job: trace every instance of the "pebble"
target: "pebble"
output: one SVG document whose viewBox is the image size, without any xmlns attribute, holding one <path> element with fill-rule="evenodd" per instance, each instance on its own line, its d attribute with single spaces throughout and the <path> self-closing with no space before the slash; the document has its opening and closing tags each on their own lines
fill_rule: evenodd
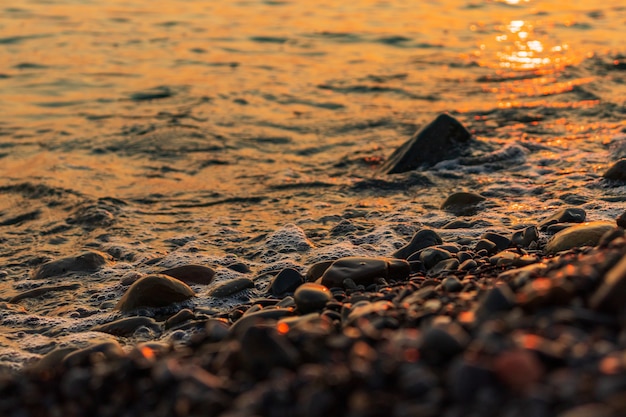
<svg viewBox="0 0 626 417">
<path fill-rule="evenodd" d="M 578 247 L 587 246 L 593 246 L 597 245 L 604 234 L 615 227 L 613 223 L 598 221 L 596 222 L 589 222 L 570 227 L 555 234 L 547 243 L 545 249 L 546 253 L 552 254 Z"/>
<path fill-rule="evenodd" d="M 626 229 L 626 211 L 619 216 L 617 217 L 616 222 L 619 227 Z"/>
<path fill-rule="evenodd" d="M 488 240 L 492 242 L 496 245 L 497 251 L 502 251 L 507 248 L 511 245 L 511 241 L 512 240 L 501 234 L 491 232 L 487 232 L 480 238 Z"/>
<path fill-rule="evenodd" d="M 46 295 L 51 292 L 66 291 L 79 289 L 82 286 L 79 284 L 68 284 L 66 285 L 44 286 L 25 291 L 16 295 L 12 297 L 7 301 L 10 303 L 17 303 L 25 299 L 33 298 L 37 298 Z"/>
<path fill-rule="evenodd" d="M 430 167 L 442 161 L 458 157 L 470 142 L 471 135 L 463 125 L 453 117 L 447 114 L 440 114 L 434 120 L 414 134 L 412 138 L 396 149 L 381 167 L 381 172 L 388 174 L 400 173 L 426 167 Z"/>
<path fill-rule="evenodd" d="M 626 159 L 621 159 L 614 163 L 603 175 L 604 178 L 608 179 L 622 182 L 626 182 Z"/>
<path fill-rule="evenodd" d="M 120 358 L 125 356 L 125 352 L 117 341 L 113 340 L 109 340 L 107 341 L 93 344 L 84 348 L 76 350 L 70 353 L 63 358 L 62 363 L 67 367 L 74 367 L 100 360 Z"/>
<path fill-rule="evenodd" d="M 334 260 L 326 260 L 328 261 L 323 261 L 316 263 L 310 267 L 305 276 L 305 282 L 314 282 L 320 278 L 321 278 L 325 271 L 333 264 Z"/>
<path fill-rule="evenodd" d="M 209 296 L 217 298 L 223 298 L 228 297 L 232 295 L 245 289 L 254 287 L 254 281 L 248 278 L 244 277 L 238 277 L 230 280 L 217 286 L 209 292 Z"/>
<path fill-rule="evenodd" d="M 34 278 L 39 279 L 62 276 L 69 272 L 95 272 L 109 263 L 110 256 L 100 252 L 94 251 L 88 251 L 81 254 L 60 259 L 44 263 L 36 269 L 33 274 Z"/>
<path fill-rule="evenodd" d="M 279 272 L 270 284 L 268 291 L 271 294 L 277 297 L 282 296 L 288 293 L 293 293 L 299 286 L 303 284 L 305 279 L 300 272 L 292 268 L 285 268 Z"/>
<path fill-rule="evenodd" d="M 132 336 L 137 328 L 144 326 L 160 333 L 161 327 L 153 318 L 147 317 L 139 316 L 137 317 L 129 317 L 120 319 L 107 323 L 92 327 L 91 330 L 110 334 L 112 335 L 125 337 Z"/>
<path fill-rule="evenodd" d="M 476 316 L 480 318 L 486 318 L 496 313 L 500 313 L 511 310 L 516 304 L 516 298 L 515 294 L 507 284 L 498 284 L 488 291 L 479 302 L 476 311 Z"/>
<path fill-rule="evenodd" d="M 534 242 L 537 242 L 539 238 L 538 230 L 536 226 L 529 226 L 521 230 L 514 232 L 511 238 L 512 244 L 520 247 L 527 248 Z"/>
<path fill-rule="evenodd" d="M 449 222 L 442 227 L 442 229 L 466 229 L 471 228 L 475 225 L 474 224 L 473 222 L 458 219 Z"/>
<path fill-rule="evenodd" d="M 626 307 L 626 255 L 621 260 L 607 272 L 600 287 L 594 293 L 590 299 L 590 305 L 594 310 L 612 313 L 622 313 Z"/>
<path fill-rule="evenodd" d="M 444 272 L 449 272 L 457 270 L 460 264 L 458 259 L 452 258 L 448 259 L 442 260 L 428 270 L 429 275 L 433 275 L 435 276 L 439 275 Z"/>
<path fill-rule="evenodd" d="M 450 323 L 446 325 L 433 326 L 426 330 L 419 345 L 420 357 L 427 363 L 433 366 L 440 366 L 445 364 L 451 360 L 457 355 L 464 351 L 469 341 L 469 337 L 463 328 L 456 323 Z"/>
<path fill-rule="evenodd" d="M 431 247 L 424 249 L 419 252 L 419 259 L 427 270 L 431 269 L 433 267 L 441 261 L 452 258 L 452 254 L 446 250 L 434 247 Z"/>
<path fill-rule="evenodd" d="M 392 254 L 392 257 L 402 259 L 406 259 L 414 253 L 422 249 L 433 246 L 440 245 L 443 243 L 441 237 L 434 231 L 430 229 L 422 229 L 415 233 L 408 244 L 402 247 Z"/>
<path fill-rule="evenodd" d="M 166 320 L 165 325 L 165 329 L 169 329 L 187 321 L 195 319 L 196 317 L 194 313 L 191 309 L 182 309 L 172 316 Z"/>
<path fill-rule="evenodd" d="M 539 225 L 540 230 L 544 231 L 551 225 L 559 223 L 581 223 L 585 221 L 586 217 L 586 212 L 584 209 L 572 207 L 568 207 L 558 211 L 541 222 Z"/>
<path fill-rule="evenodd" d="M 305 283 L 298 287 L 294 294 L 294 298 L 298 311 L 304 314 L 322 310 L 325 306 L 327 302 L 331 301 L 332 295 L 326 286 L 313 283 Z"/>
<path fill-rule="evenodd" d="M 211 268 L 199 265 L 184 265 L 162 271 L 160 273 L 177 279 L 188 284 L 193 284 L 206 285 L 212 282 L 216 272 Z"/>
<path fill-rule="evenodd" d="M 480 239 L 476 244 L 473 251 L 478 252 L 485 250 L 488 254 L 492 254 L 498 251 L 498 248 L 496 244 L 490 240 L 484 239 Z"/>
<path fill-rule="evenodd" d="M 246 264 L 242 262 L 235 262 L 225 266 L 229 269 L 243 274 L 250 273 L 251 271 L 250 267 Z"/>
<path fill-rule="evenodd" d="M 184 283 L 174 278 L 164 275 L 155 274 L 142 277 L 130 286 L 115 307 L 117 309 L 126 312 L 142 307 L 162 307 L 177 302 L 183 301 L 195 296 L 194 291 Z"/>
<path fill-rule="evenodd" d="M 463 285 L 459 279 L 457 277 L 453 276 L 449 276 L 449 277 L 444 278 L 441 283 L 442 288 L 447 292 L 458 292 L 462 291 L 463 287 Z"/>
<path fill-rule="evenodd" d="M 540 381 L 544 374 L 544 368 L 542 364 L 538 359 L 535 353 L 522 349 L 512 349 L 499 353 L 493 362 L 493 369 L 497 377 L 513 391 L 522 394 L 529 393 L 532 388 Z"/>
<path fill-rule="evenodd" d="M 300 354 L 288 340 L 288 339 L 281 335 L 272 327 L 262 327 L 250 326 L 242 335 L 240 339 L 241 347 L 238 353 L 239 360 L 244 370 L 258 378 L 266 378 L 270 372 L 275 372 L 280 368 L 293 369 L 299 362 Z"/>
<path fill-rule="evenodd" d="M 394 279 L 403 279 L 408 277 L 410 272 L 410 264 L 406 261 L 401 259 L 385 258 L 374 258 L 346 257 L 335 261 L 324 273 L 320 279 L 320 283 L 328 288 L 337 287 L 342 287 L 345 279 L 350 278 L 358 285 L 369 285 L 375 282 L 377 278 Z"/>
<path fill-rule="evenodd" d="M 448 196 L 441 206 L 441 209 L 459 216 L 467 216 L 476 214 L 478 211 L 478 204 L 485 201 L 487 199 L 479 194 L 468 192 L 457 192 Z"/>
</svg>

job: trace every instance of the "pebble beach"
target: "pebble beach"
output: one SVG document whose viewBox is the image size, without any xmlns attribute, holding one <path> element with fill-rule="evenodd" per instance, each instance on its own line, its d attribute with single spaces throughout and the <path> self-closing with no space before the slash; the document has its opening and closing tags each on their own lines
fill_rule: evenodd
<svg viewBox="0 0 626 417">
<path fill-rule="evenodd" d="M 618 0 L 592 6 L 582 2 L 536 1 L 449 1 L 415 7 L 404 2 L 304 5 L 288 2 L 245 2 L 222 5 L 212 2 L 165 2 L 159 12 L 142 3 L 51 1 L 48 8 L 29 0 L 0 14 L 0 52 L 7 57 L 0 73 L 0 416 L 475 416 L 618 417 L 626 414 L 626 57 L 622 42 L 626 11 Z"/>
</svg>

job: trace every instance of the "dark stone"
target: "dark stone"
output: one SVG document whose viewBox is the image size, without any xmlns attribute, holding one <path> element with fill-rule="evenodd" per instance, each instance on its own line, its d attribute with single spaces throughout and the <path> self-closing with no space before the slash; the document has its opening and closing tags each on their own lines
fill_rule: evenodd
<svg viewBox="0 0 626 417">
<path fill-rule="evenodd" d="M 153 318 L 140 316 L 138 317 L 131 317 L 119 319 L 112 322 L 99 325 L 92 327 L 90 331 L 97 331 L 110 334 L 112 335 L 125 337 L 132 336 L 137 328 L 144 326 L 157 331 L 161 331 L 160 327 Z"/>
<path fill-rule="evenodd" d="M 166 320 L 165 325 L 165 329 L 169 329 L 187 321 L 195 319 L 195 315 L 192 310 L 188 309 L 182 309 L 172 316 Z"/>
<path fill-rule="evenodd" d="M 419 259 L 427 270 L 431 269 L 433 267 L 438 263 L 443 260 L 452 258 L 452 254 L 446 250 L 434 247 L 430 247 L 424 249 L 420 251 Z"/>
<path fill-rule="evenodd" d="M 453 220 L 443 226 L 442 229 L 461 229 L 472 228 L 474 224 L 475 223 L 463 220 Z"/>
<path fill-rule="evenodd" d="M 487 232 L 480 238 L 486 239 L 496 244 L 497 252 L 502 251 L 507 248 L 511 245 L 511 240 L 503 235 L 497 233 Z"/>
<path fill-rule="evenodd" d="M 237 272 L 245 274 L 251 272 L 250 267 L 246 264 L 242 262 L 236 262 L 226 266 L 227 268 Z"/>
<path fill-rule="evenodd" d="M 604 178 L 608 179 L 622 182 L 626 182 L 626 159 L 621 159 L 613 164 L 603 175 Z"/>
<path fill-rule="evenodd" d="M 458 292 L 462 291 L 463 287 L 462 283 L 460 281 L 457 277 L 453 276 L 449 276 L 442 280 L 441 285 L 443 289 L 447 292 Z"/>
<path fill-rule="evenodd" d="M 457 355 L 465 350 L 465 348 L 469 342 L 469 337 L 460 325 L 455 323 L 451 323 L 446 325 L 434 326 L 425 331 L 419 347 L 420 358 L 430 365 L 439 366 L 446 364 Z"/>
<path fill-rule="evenodd" d="M 194 291 L 181 281 L 166 275 L 160 275 L 156 274 L 146 276 L 141 278 L 131 285 L 115 307 L 117 309 L 125 312 L 133 310 L 140 307 L 162 307 L 177 302 L 183 301 L 195 296 Z"/>
<path fill-rule="evenodd" d="M 571 207 L 569 208 L 565 208 L 555 213 L 541 222 L 539 226 L 539 230 L 545 231 L 548 226 L 558 223 L 580 223 L 584 222 L 586 218 L 586 211 L 580 208 Z"/>
<path fill-rule="evenodd" d="M 271 283 L 268 290 L 269 293 L 275 296 L 281 296 L 287 293 L 293 293 L 298 287 L 304 283 L 304 277 L 296 270 L 292 268 L 285 268 L 278 273 Z"/>
<path fill-rule="evenodd" d="M 619 227 L 626 229 L 626 211 L 619 216 L 617 217 L 616 222 Z"/>
<path fill-rule="evenodd" d="M 325 271 L 333 264 L 334 260 L 326 260 L 328 261 L 323 261 L 316 263 L 310 267 L 305 276 L 305 282 L 314 282 L 318 279 L 321 278 Z"/>
<path fill-rule="evenodd" d="M 80 288 L 81 284 L 68 284 L 64 285 L 44 286 L 25 291 L 16 295 L 12 297 L 7 301 L 10 303 L 17 303 L 25 299 L 32 298 L 37 298 L 45 295 L 51 292 L 74 290 Z"/>
<path fill-rule="evenodd" d="M 402 279 L 408 277 L 410 270 L 410 265 L 406 260 L 387 258 L 373 258 L 347 257 L 334 261 L 332 264 L 324 273 L 321 278 L 321 284 L 328 288 L 339 287 L 343 287 L 343 283 L 345 279 L 350 278 L 358 285 L 369 285 L 375 283 L 376 279 L 380 278 L 389 279 Z"/>
<path fill-rule="evenodd" d="M 388 174 L 400 173 L 422 168 L 428 168 L 441 161 L 455 158 L 461 155 L 462 151 L 466 149 L 470 141 L 471 135 L 459 121 L 447 114 L 440 114 L 436 119 L 417 132 L 406 142 L 395 151 L 381 167 L 381 172 Z"/>
<path fill-rule="evenodd" d="M 431 275 L 438 275 L 444 272 L 448 272 L 457 270 L 460 264 L 457 258 L 452 258 L 446 259 L 439 262 L 434 266 L 427 271 Z"/>
<path fill-rule="evenodd" d="M 479 302 L 476 312 L 476 316 L 480 318 L 486 318 L 495 313 L 499 313 L 511 310 L 516 304 L 516 299 L 515 295 L 509 286 L 505 284 L 498 284 L 486 293 Z"/>
<path fill-rule="evenodd" d="M 514 232 L 511 239 L 512 244 L 521 247 L 526 248 L 530 246 L 533 242 L 537 242 L 539 238 L 537 228 L 534 226 L 530 226 L 520 230 Z"/>
<path fill-rule="evenodd" d="M 254 287 L 254 281 L 248 278 L 243 277 L 239 278 L 236 278 L 222 284 L 214 288 L 209 294 L 211 297 L 222 298 L 229 296 L 245 289 Z"/>
<path fill-rule="evenodd" d="M 67 367 L 75 367 L 87 364 L 98 358 L 112 359 L 124 357 L 125 353 L 117 341 L 107 341 L 105 342 L 97 343 L 70 353 L 63 358 L 63 364 Z"/>
<path fill-rule="evenodd" d="M 497 252 L 497 247 L 496 243 L 495 243 L 490 240 L 484 239 L 480 239 L 477 243 L 474 248 L 475 252 L 479 252 L 482 250 L 486 250 L 488 254 L 492 254 L 496 252 Z"/>
<path fill-rule="evenodd" d="M 462 271 L 469 271 L 477 267 L 478 265 L 476 261 L 472 259 L 468 259 L 464 261 L 459 265 L 458 269 Z"/>
<path fill-rule="evenodd" d="M 443 243 L 441 238 L 435 231 L 428 229 L 421 229 L 413 235 L 410 242 L 392 254 L 393 258 L 406 259 L 411 255 L 416 252 L 427 247 L 439 245 Z"/>
<path fill-rule="evenodd" d="M 110 257 L 102 253 L 95 251 L 88 251 L 76 256 L 67 257 L 45 263 L 37 268 L 33 273 L 33 277 L 37 279 L 47 278 L 64 275 L 69 272 L 95 272 L 107 264 Z"/>
<path fill-rule="evenodd" d="M 240 318 L 229 328 L 229 335 L 235 337 L 240 337 L 250 327 L 257 326 L 255 327 L 264 326 L 274 326 L 277 321 L 282 318 L 294 315 L 293 309 L 289 308 L 274 308 L 270 309 L 265 309 L 251 313 Z"/>
<path fill-rule="evenodd" d="M 251 326 L 241 335 L 239 357 L 243 368 L 249 373 L 259 378 L 267 377 L 269 373 L 277 368 L 284 368 L 293 369 L 299 363 L 299 353 L 284 336 L 279 335 L 277 331 L 273 328 L 267 327 L 259 327 Z"/>
<path fill-rule="evenodd" d="M 211 268 L 199 265 L 184 265 L 159 272 L 162 274 L 170 276 L 188 284 L 195 284 L 206 285 L 212 282 L 216 272 Z"/>
<path fill-rule="evenodd" d="M 486 198 L 476 193 L 464 192 L 457 192 L 448 196 L 442 204 L 441 209 L 459 216 L 467 216 L 476 214 L 478 212 L 479 204 L 480 203 L 486 200 Z"/>
<path fill-rule="evenodd" d="M 313 283 L 305 283 L 298 287 L 294 294 L 295 301 L 298 311 L 304 314 L 322 310 L 325 306 L 332 298 L 330 291 L 325 286 Z"/>
<path fill-rule="evenodd" d="M 626 308 L 626 256 L 612 268 L 607 272 L 600 287 L 595 291 L 590 300 L 590 305 L 594 310 L 612 313 L 622 313 Z"/>
</svg>

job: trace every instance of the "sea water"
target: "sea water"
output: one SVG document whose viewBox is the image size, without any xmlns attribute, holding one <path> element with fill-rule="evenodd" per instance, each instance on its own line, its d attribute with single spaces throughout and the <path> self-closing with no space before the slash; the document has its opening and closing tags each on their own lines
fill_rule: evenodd
<svg viewBox="0 0 626 417">
<path fill-rule="evenodd" d="M 488 230 L 505 234 L 538 222 L 562 206 L 584 207 L 590 220 L 612 220 L 625 210 L 626 186 L 603 179 L 601 174 L 614 162 L 626 156 L 626 8 L 621 1 L 493 0 L 305 2 L 269 1 L 22 0 L 0 6 L 0 369 L 15 370 L 55 348 L 112 337 L 90 328 L 122 316 L 113 308 L 132 278 L 179 265 L 200 264 L 216 269 L 214 284 L 193 287 L 199 296 L 171 310 L 189 307 L 219 313 L 262 296 L 272 276 L 287 266 L 303 271 L 314 262 L 352 255 L 386 257 L 405 242 L 423 226 L 437 230 L 447 242 L 472 241 Z M 459 119 L 480 143 L 471 156 L 444 161 L 425 171 L 384 176 L 379 165 L 418 129 L 444 111 Z M 94 273 L 72 273 L 45 279 L 34 279 L 33 270 L 44 262 L 80 253 L 94 249 L 112 257 L 108 265 Z M 488 198 L 478 214 L 466 218 L 474 227 L 460 230 L 441 229 L 456 216 L 439 209 L 443 200 L 453 191 L 473 191 Z M 207 296 L 214 286 L 242 275 L 255 279 L 256 287 L 219 301 Z M 184 339 L 185 335 L 144 329 L 118 341 L 127 346 L 142 340 Z M 65 285 L 64 289 L 9 304 L 11 297 L 39 287 Z M 247 275 L 226 267 L 240 261 L 252 269 Z M 168 311 L 143 311 L 156 317 Z"/>
</svg>

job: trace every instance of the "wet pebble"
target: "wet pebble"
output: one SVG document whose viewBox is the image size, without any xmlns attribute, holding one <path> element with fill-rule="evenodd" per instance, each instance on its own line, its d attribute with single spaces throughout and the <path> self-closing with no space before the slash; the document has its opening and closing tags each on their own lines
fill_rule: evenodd
<svg viewBox="0 0 626 417">
<path fill-rule="evenodd" d="M 408 262 L 400 259 L 384 258 L 373 258 L 347 257 L 335 261 L 322 275 L 320 283 L 328 288 L 337 287 L 343 287 L 343 283 L 345 279 L 351 279 L 358 285 L 369 285 L 375 282 L 377 278 L 394 279 L 403 279 L 409 276 L 410 270 L 410 266 Z"/>
<path fill-rule="evenodd" d="M 312 312 L 319 311 L 325 307 L 326 303 L 330 301 L 332 297 L 330 292 L 326 286 L 313 283 L 305 283 L 298 287 L 294 294 L 294 298 L 298 311 L 304 314 Z"/>
<path fill-rule="evenodd" d="M 287 293 L 293 293 L 298 287 L 304 283 L 304 278 L 300 272 L 292 268 L 285 268 L 278 273 L 271 283 L 268 290 L 269 293 L 275 296 L 281 296 Z"/>
<path fill-rule="evenodd" d="M 460 292 L 463 288 L 463 286 L 461 282 L 457 277 L 453 276 L 449 276 L 442 280 L 441 285 L 443 289 L 447 292 Z"/>
<path fill-rule="evenodd" d="M 550 216 L 541 222 L 539 226 L 540 230 L 544 231 L 551 225 L 559 223 L 581 223 L 585 221 L 586 217 L 586 212 L 584 209 L 573 207 L 569 207 L 560 210 Z"/>
<path fill-rule="evenodd" d="M 433 267 L 438 263 L 443 260 L 452 258 L 452 254 L 448 251 L 443 249 L 434 247 L 430 247 L 422 250 L 419 253 L 419 259 L 427 270 Z"/>
<path fill-rule="evenodd" d="M 115 308 L 124 312 L 130 311 L 142 307 L 162 307 L 177 302 L 183 301 L 195 296 L 195 292 L 184 283 L 174 278 L 164 275 L 155 274 L 146 276 L 141 278 L 131 285 L 117 304 Z"/>
<path fill-rule="evenodd" d="M 621 159 L 616 162 L 610 167 L 607 170 L 603 175 L 604 178 L 615 181 L 626 182 L 626 159 Z"/>
<path fill-rule="evenodd" d="M 160 326 L 153 318 L 140 316 L 136 317 L 131 317 L 119 319 L 111 322 L 92 327 L 91 331 L 96 331 L 106 333 L 117 336 L 127 337 L 133 335 L 134 333 L 139 327 L 144 326 L 158 332 L 161 329 Z"/>
<path fill-rule="evenodd" d="M 511 239 L 512 244 L 520 247 L 527 248 L 534 242 L 538 241 L 539 237 L 537 228 L 534 226 L 530 226 L 520 230 L 514 232 Z"/>
<path fill-rule="evenodd" d="M 93 272 L 97 271 L 104 266 L 108 264 L 110 257 L 103 253 L 95 251 L 88 251 L 76 256 L 67 257 L 45 263 L 37 268 L 33 274 L 33 278 L 40 279 L 61 276 L 69 272 Z"/>
<path fill-rule="evenodd" d="M 221 284 L 210 291 L 209 294 L 211 297 L 222 298 L 227 297 L 248 288 L 254 288 L 254 281 L 248 278 L 242 277 L 238 277 L 240 278 L 235 278 Z"/>
<path fill-rule="evenodd" d="M 158 272 L 160 273 L 177 279 L 188 284 L 193 284 L 206 285 L 212 282 L 216 272 L 211 268 L 200 265 L 184 265 Z"/>
<path fill-rule="evenodd" d="M 597 221 L 599 222 L 590 222 L 570 227 L 555 234 L 547 243 L 545 249 L 547 253 L 552 254 L 578 247 L 587 246 L 593 246 L 597 245 L 604 234 L 615 227 L 613 223 Z"/>
<path fill-rule="evenodd" d="M 493 242 L 496 246 L 497 251 L 502 251 L 507 248 L 511 245 L 511 240 L 505 236 L 501 234 L 490 232 L 486 232 L 480 239 L 485 239 Z"/>
<path fill-rule="evenodd" d="M 486 198 L 479 194 L 470 192 L 457 192 L 448 196 L 441 206 L 441 209 L 452 213 L 458 216 L 467 216 L 475 214 L 478 212 L 478 205 L 486 200 Z"/>
<path fill-rule="evenodd" d="M 434 231 L 430 229 L 422 229 L 415 233 L 408 244 L 402 247 L 392 254 L 392 257 L 402 259 L 406 259 L 415 252 L 428 247 L 439 245 L 443 243 L 441 237 Z"/>
</svg>

